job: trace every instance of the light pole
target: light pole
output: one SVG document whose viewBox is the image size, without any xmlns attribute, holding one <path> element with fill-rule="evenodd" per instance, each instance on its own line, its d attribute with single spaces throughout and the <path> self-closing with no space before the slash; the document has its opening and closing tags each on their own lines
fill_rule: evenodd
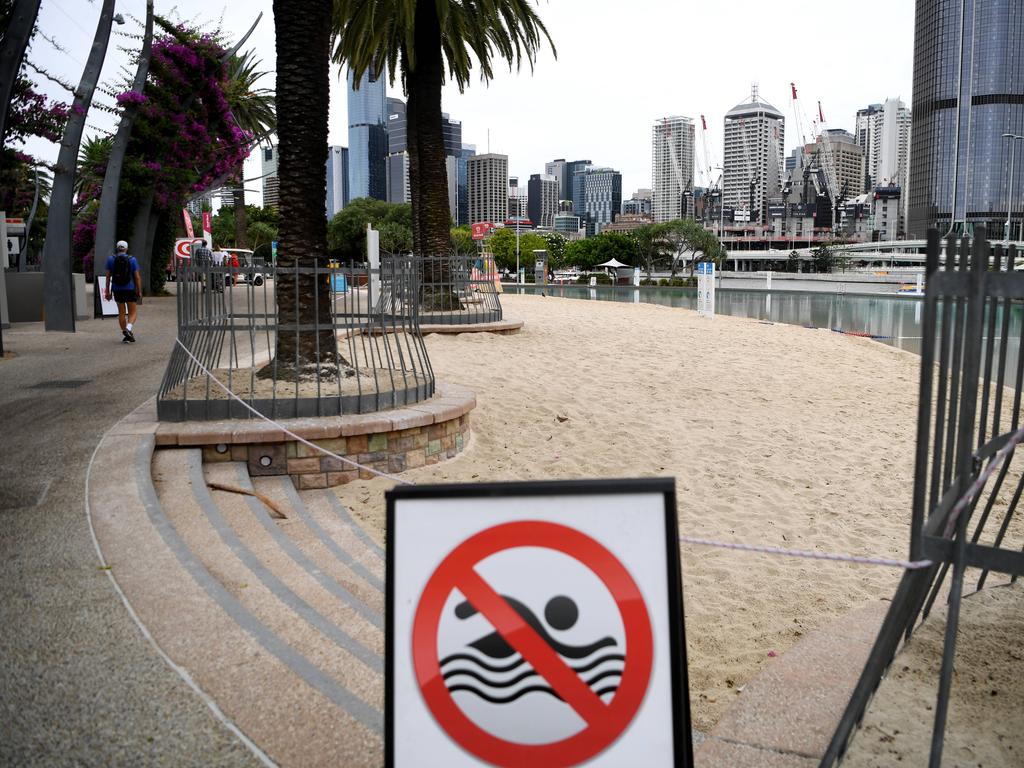
<svg viewBox="0 0 1024 768">
<path fill-rule="evenodd" d="M 1006 244 L 1008 246 L 1012 236 L 1012 204 L 1013 194 L 1014 172 L 1015 147 L 1018 140 L 1024 139 L 1024 135 L 1020 135 L 1011 133 L 1004 133 L 1001 137 L 1011 139 L 1011 155 L 1009 169 L 1009 185 L 1007 203 L 1008 209 L 1006 227 Z"/>
<path fill-rule="evenodd" d="M 520 284 L 520 244 L 519 239 L 520 233 L 521 201 L 517 192 L 516 199 L 516 281 L 517 285 Z"/>
</svg>

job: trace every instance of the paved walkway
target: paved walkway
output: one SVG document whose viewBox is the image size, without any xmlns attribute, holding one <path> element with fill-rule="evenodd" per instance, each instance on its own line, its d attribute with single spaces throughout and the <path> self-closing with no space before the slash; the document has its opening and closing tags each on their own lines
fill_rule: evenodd
<svg viewBox="0 0 1024 768">
<path fill-rule="evenodd" d="M 175 335 L 175 299 L 147 299 L 140 309 L 136 345 L 122 345 L 116 319 L 80 321 L 77 334 L 44 333 L 42 324 L 18 324 L 4 331 L 5 350 L 15 355 L 0 361 L 0 654 L 0 723 L 0 765 L 257 765 L 255 758 L 153 649 L 125 609 L 106 572 L 100 568 L 84 507 L 86 473 L 94 450 L 104 432 L 127 413 L 154 395 Z"/>
</svg>

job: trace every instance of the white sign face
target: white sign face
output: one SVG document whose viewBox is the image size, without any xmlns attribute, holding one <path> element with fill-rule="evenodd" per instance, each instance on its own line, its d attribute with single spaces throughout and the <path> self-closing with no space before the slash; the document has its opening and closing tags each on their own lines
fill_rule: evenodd
<svg viewBox="0 0 1024 768">
<path fill-rule="evenodd" d="M 386 764 L 395 766 L 564 765 L 692 766 L 673 481 L 667 480 L 609 482 L 529 483 L 398 488 L 388 494 L 388 559 Z"/>
<path fill-rule="evenodd" d="M 697 311 L 700 316 L 713 317 L 715 313 L 715 264 L 711 262 L 698 262 L 697 267 Z"/>
<path fill-rule="evenodd" d="M 99 292 L 101 311 L 102 317 L 117 316 L 118 314 L 117 304 L 112 295 L 108 301 L 106 297 L 106 287 L 107 286 L 105 261 L 103 264 L 94 263 L 94 290 Z M 102 269 L 97 269 L 97 267 L 102 267 Z"/>
</svg>

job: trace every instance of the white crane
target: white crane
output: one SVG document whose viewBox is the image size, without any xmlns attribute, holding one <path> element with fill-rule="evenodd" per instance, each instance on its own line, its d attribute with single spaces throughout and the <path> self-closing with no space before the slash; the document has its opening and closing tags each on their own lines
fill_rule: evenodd
<svg viewBox="0 0 1024 768">
<path fill-rule="evenodd" d="M 818 106 L 820 122 L 820 132 L 819 139 L 823 146 L 823 170 L 825 171 L 826 183 L 831 201 L 833 206 L 838 205 L 839 187 L 834 154 L 826 123 L 821 106 L 820 100 Z"/>
</svg>

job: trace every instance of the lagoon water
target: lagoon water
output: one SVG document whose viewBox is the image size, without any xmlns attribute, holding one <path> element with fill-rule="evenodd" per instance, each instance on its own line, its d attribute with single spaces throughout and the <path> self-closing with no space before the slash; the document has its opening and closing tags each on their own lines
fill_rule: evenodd
<svg viewBox="0 0 1024 768">
<path fill-rule="evenodd" d="M 835 293 L 737 290 L 716 290 L 716 313 L 766 321 L 870 335 L 887 344 L 916 353 L 920 352 L 923 302 L 920 298 L 901 296 L 839 294 Z M 693 309 L 697 307 L 696 289 L 679 288 L 606 286 L 550 285 L 545 289 L 546 295 L 570 298 L 626 302 L 649 303 Z M 504 290 L 538 294 L 537 286 L 529 285 L 516 287 L 504 284 Z M 1017 317 L 1016 327 L 1019 332 L 1020 321 Z"/>
</svg>

